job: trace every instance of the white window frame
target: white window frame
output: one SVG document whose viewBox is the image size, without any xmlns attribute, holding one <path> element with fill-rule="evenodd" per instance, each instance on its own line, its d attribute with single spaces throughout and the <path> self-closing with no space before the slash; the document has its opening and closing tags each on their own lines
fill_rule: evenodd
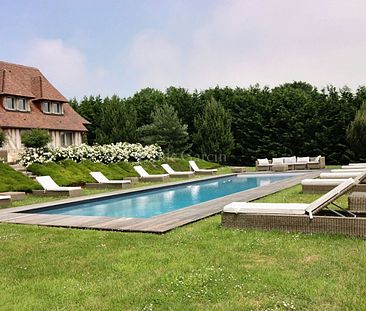
<svg viewBox="0 0 366 311">
<path fill-rule="evenodd" d="M 3 105 L 6 110 L 11 111 L 29 112 L 30 110 L 29 102 L 27 98 L 21 97 L 8 96 L 4 98 Z M 13 108 L 9 108 L 7 105 L 7 101 L 11 99 Z M 23 101 L 24 101 L 25 105 L 25 109 L 20 108 L 20 102 Z"/>
<path fill-rule="evenodd" d="M 63 106 L 61 102 L 44 101 L 43 103 L 42 101 L 42 109 L 43 113 L 48 114 L 63 115 Z M 47 110 L 45 109 L 47 106 Z"/>
<path fill-rule="evenodd" d="M 66 132 L 61 132 L 60 135 L 61 146 L 64 147 L 66 147 L 74 144 L 74 132 L 68 131 L 64 131 Z M 67 137 L 70 138 L 70 141 L 67 141 Z"/>
<path fill-rule="evenodd" d="M 8 96 L 4 98 L 4 102 L 3 105 L 6 110 L 12 111 L 16 111 L 17 109 L 17 102 L 15 97 L 12 97 Z M 7 105 L 7 100 L 11 100 L 12 102 L 12 104 L 13 108 L 9 108 Z"/>
<path fill-rule="evenodd" d="M 25 112 L 29 111 L 29 103 L 27 99 L 25 98 L 18 98 L 17 101 L 17 110 L 20 111 Z M 21 101 L 24 101 L 25 107 L 24 109 L 20 108 L 20 105 Z"/>
</svg>

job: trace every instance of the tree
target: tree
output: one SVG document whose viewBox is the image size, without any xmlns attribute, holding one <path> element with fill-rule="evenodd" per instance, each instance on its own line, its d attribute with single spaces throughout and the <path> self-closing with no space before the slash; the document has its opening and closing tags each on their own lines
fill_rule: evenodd
<svg viewBox="0 0 366 311">
<path fill-rule="evenodd" d="M 360 157 L 366 157 L 366 100 L 362 105 L 360 109 L 358 110 L 354 119 L 349 126 L 347 130 L 347 139 L 356 155 Z"/>
<path fill-rule="evenodd" d="M 134 107 L 129 103 L 115 95 L 110 98 L 105 98 L 103 104 L 103 108 L 101 112 L 100 120 L 96 132 L 96 141 L 100 144 L 106 144 L 120 142 L 136 142 L 137 138 L 137 128 L 136 124 L 137 120 L 137 113 Z"/>
<path fill-rule="evenodd" d="M 208 160 L 225 162 L 231 151 L 233 149 L 234 143 L 233 135 L 231 129 L 231 116 L 229 112 L 224 109 L 225 108 L 212 97 L 206 104 L 202 115 L 198 116 L 195 120 L 195 127 L 196 131 L 193 136 L 193 140 L 196 145 L 197 150 L 200 152 L 202 157 Z"/>
<path fill-rule="evenodd" d="M 28 148 L 42 148 L 46 146 L 50 141 L 51 139 L 48 131 L 47 130 L 39 129 L 33 129 L 25 131 L 21 135 L 21 140 L 23 145 Z"/>
<path fill-rule="evenodd" d="M 151 124 L 140 127 L 139 130 L 142 142 L 149 144 L 157 144 L 162 147 L 164 152 L 171 155 L 175 153 L 178 154 L 182 153 L 188 150 L 192 146 L 188 142 L 189 138 L 187 130 L 187 125 L 182 123 L 173 107 L 167 104 L 165 104 L 156 107 L 151 116 L 153 121 Z"/>
</svg>

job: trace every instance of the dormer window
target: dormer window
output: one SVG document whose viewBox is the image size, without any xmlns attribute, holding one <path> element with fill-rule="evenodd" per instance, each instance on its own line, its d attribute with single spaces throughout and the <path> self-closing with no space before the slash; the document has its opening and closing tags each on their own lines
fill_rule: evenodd
<svg viewBox="0 0 366 311">
<path fill-rule="evenodd" d="M 49 114 L 63 114 L 62 103 L 58 102 L 43 102 L 42 105 L 42 109 L 44 113 Z"/>
<path fill-rule="evenodd" d="M 17 111 L 26 112 L 30 111 L 29 104 L 28 100 L 25 98 L 10 97 L 6 97 L 4 101 L 4 107 L 6 110 Z"/>
</svg>

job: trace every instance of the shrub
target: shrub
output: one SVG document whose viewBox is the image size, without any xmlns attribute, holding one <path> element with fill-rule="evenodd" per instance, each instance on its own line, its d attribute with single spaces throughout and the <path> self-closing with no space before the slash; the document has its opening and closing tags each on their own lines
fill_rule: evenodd
<svg viewBox="0 0 366 311">
<path fill-rule="evenodd" d="M 34 163 L 46 163 L 55 161 L 56 162 L 68 159 L 77 162 L 85 160 L 89 160 L 95 163 L 103 163 L 107 164 L 120 162 L 123 161 L 135 161 L 137 162 L 145 160 L 155 160 L 159 159 L 164 155 L 160 147 L 156 145 L 150 145 L 144 146 L 140 144 L 118 143 L 116 144 L 90 146 L 83 144 L 78 146 L 74 145 L 64 148 L 55 148 L 51 149 L 39 148 L 27 148 L 21 157 L 21 162 L 23 165 L 28 166 Z"/>
<path fill-rule="evenodd" d="M 21 173 L 14 170 L 8 165 L 4 163 L 0 162 L 0 192 L 15 191 L 22 191 L 31 192 L 32 189 L 40 189 L 40 185 L 36 182 Z"/>
<path fill-rule="evenodd" d="M 351 123 L 347 130 L 347 138 L 350 144 L 352 149 L 358 156 L 365 157 L 366 155 L 366 102 L 364 102 L 361 107 L 357 112 L 355 118 Z"/>
<path fill-rule="evenodd" d="M 0 130 L 0 148 L 3 147 L 3 146 L 6 141 L 6 136 L 5 132 L 1 129 Z"/>
<path fill-rule="evenodd" d="M 50 141 L 51 139 L 49 134 L 47 130 L 39 129 L 33 129 L 25 131 L 21 135 L 21 140 L 25 147 L 30 148 L 42 148 L 46 146 Z"/>
</svg>

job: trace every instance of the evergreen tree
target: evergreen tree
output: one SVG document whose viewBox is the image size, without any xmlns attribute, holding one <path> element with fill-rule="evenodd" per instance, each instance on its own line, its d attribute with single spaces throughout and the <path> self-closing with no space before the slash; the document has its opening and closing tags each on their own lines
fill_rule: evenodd
<svg viewBox="0 0 366 311">
<path fill-rule="evenodd" d="M 231 129 L 231 116 L 229 112 L 224 109 L 225 108 L 212 97 L 211 100 L 206 103 L 203 114 L 199 116 L 195 119 L 195 127 L 196 131 L 193 137 L 193 140 L 197 149 L 203 157 L 209 160 L 220 161 L 226 161 L 226 157 L 229 156 L 234 145 L 233 135 Z"/>
<path fill-rule="evenodd" d="M 347 130 L 347 138 L 350 144 L 352 149 L 356 155 L 362 157 L 366 157 L 366 102 L 364 102 L 361 107 L 357 112 L 355 118 L 351 123 Z"/>
<path fill-rule="evenodd" d="M 96 133 L 96 141 L 100 144 L 105 144 L 121 142 L 136 142 L 137 138 L 137 128 L 136 124 L 137 120 L 137 114 L 135 108 L 127 102 L 115 95 L 110 98 L 105 98 L 102 109 L 100 119 Z"/>
<path fill-rule="evenodd" d="M 192 146 L 188 142 L 189 137 L 187 130 L 187 125 L 182 123 L 173 107 L 167 104 L 165 104 L 156 107 L 151 116 L 153 122 L 148 125 L 142 126 L 139 130 L 142 142 L 148 144 L 157 144 L 162 147 L 163 151 L 167 154 L 182 153 L 188 150 Z"/>
</svg>

